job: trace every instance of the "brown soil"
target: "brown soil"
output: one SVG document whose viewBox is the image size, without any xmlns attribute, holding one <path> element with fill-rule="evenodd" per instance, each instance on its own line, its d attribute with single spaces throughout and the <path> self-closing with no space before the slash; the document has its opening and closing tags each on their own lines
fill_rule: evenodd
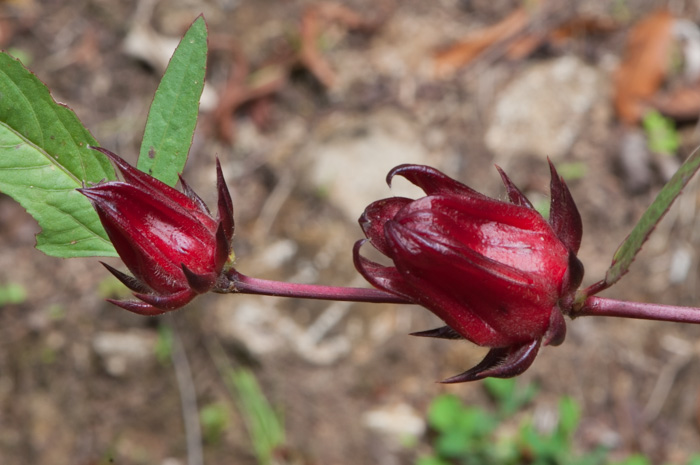
<svg viewBox="0 0 700 465">
<path fill-rule="evenodd" d="M 103 301 L 116 292 L 97 259 L 55 259 L 34 250 L 35 223 L 11 198 L 0 196 L 0 284 L 17 283 L 28 291 L 25 302 L 0 307 L 0 461 L 4 464 L 186 464 L 188 449 L 176 372 L 183 369 L 182 358 L 158 360 L 151 350 L 160 326 L 175 328 L 191 368 L 188 378 L 199 406 L 220 403 L 230 416 L 221 440 L 204 443 L 205 463 L 256 464 L 248 434 L 215 361 L 219 343 L 230 365 L 252 367 L 270 401 L 283 412 L 288 444 L 278 463 L 319 464 L 411 464 L 427 447 L 425 440 L 412 449 L 365 426 L 366 412 L 406 403 L 422 418 L 431 399 L 448 391 L 473 404 L 487 403 L 481 383 L 447 386 L 434 383 L 474 365 L 485 351 L 468 343 L 411 338 L 406 333 L 434 327 L 437 322 L 426 310 L 405 306 L 355 305 L 337 308 L 324 303 L 213 295 L 200 298 L 183 310 L 158 318 L 135 317 Z M 655 177 L 652 185 L 635 194 L 628 192 L 617 159 L 620 130 L 611 111 L 609 78 L 624 45 L 625 33 L 637 18 L 667 3 L 658 1 L 586 2 L 587 8 L 620 20 L 620 29 L 601 38 L 579 38 L 563 49 L 547 50 L 515 63 L 490 57 L 448 79 L 436 79 L 423 69 L 433 49 L 506 16 L 520 1 L 383 1 L 355 0 L 344 3 L 367 19 L 383 15 L 385 2 L 392 12 L 375 32 L 349 32 L 339 24 L 326 31 L 322 54 L 338 74 L 337 88 L 326 90 L 303 68 L 295 69 L 286 85 L 269 101 L 267 126 L 259 130 L 250 122 L 256 108 L 244 107 L 235 115 L 236 129 L 233 145 L 217 139 L 211 113 L 202 115 L 185 175 L 210 205 L 214 199 L 214 156 L 221 157 L 236 205 L 236 253 L 241 271 L 262 277 L 358 285 L 349 250 L 362 231 L 306 175 L 314 161 L 296 157 L 311 138 L 324 141 L 325 133 L 387 111 L 408 120 L 432 161 L 451 175 L 493 196 L 503 196 L 493 162 L 504 162 L 483 141 L 491 109 L 501 89 L 532 64 L 567 55 L 579 56 L 606 77 L 574 145 L 557 163 L 584 161 L 587 175 L 569 184 L 584 218 L 584 240 L 580 255 L 590 284 L 602 277 L 615 249 L 662 185 Z M 529 411 L 541 416 L 554 411 L 558 397 L 572 395 L 583 407 L 583 420 L 575 442 L 578 450 L 590 450 L 601 444 L 612 445 L 615 458 L 642 451 L 654 461 L 680 463 L 699 450 L 700 393 L 700 328 L 688 325 L 592 318 L 571 321 L 566 342 L 561 347 L 544 349 L 520 382 L 536 382 L 542 389 Z M 23 55 L 30 69 L 49 86 L 56 100 L 67 103 L 103 145 L 135 161 L 149 105 L 162 71 L 122 53 L 122 43 L 135 22 L 136 2 L 99 0 L 37 1 L 0 2 L 0 47 Z M 204 12 L 211 32 L 208 82 L 216 93 L 223 90 L 232 58 L 225 45 L 236 40 L 254 68 L 267 61 L 298 28 L 307 2 L 214 0 L 201 5 L 183 0 L 158 1 L 148 25 L 165 36 L 179 37 L 198 13 Z M 630 273 L 605 296 L 680 305 L 697 305 L 700 239 L 697 209 L 700 191 L 694 180 L 635 263 Z M 529 154 L 506 162 L 512 178 L 529 192 L 546 194 L 548 175 L 544 158 Z M 332 318 L 336 311 L 342 317 L 312 349 L 301 349 L 300 337 L 322 314 Z M 137 354 L 110 360 L 97 342 L 113 332 Z M 683 280 L 670 280 L 670 270 L 683 250 L 691 261 Z M 245 307 L 270 326 L 246 326 L 233 316 Z M 683 157 L 699 142 L 696 130 L 683 128 Z M 677 15 L 698 22 L 700 11 L 688 1 Z M 129 333 L 146 342 L 146 350 L 128 344 Z M 382 183 L 385 172 L 376 172 L 376 183 Z M 280 258 L 291 245 L 291 259 Z"/>
</svg>

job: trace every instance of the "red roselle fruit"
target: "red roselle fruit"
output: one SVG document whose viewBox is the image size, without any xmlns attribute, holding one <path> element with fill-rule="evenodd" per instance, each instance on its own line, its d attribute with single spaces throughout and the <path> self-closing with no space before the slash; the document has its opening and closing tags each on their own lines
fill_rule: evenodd
<svg viewBox="0 0 700 465">
<path fill-rule="evenodd" d="M 217 159 L 218 212 L 214 218 L 204 203 L 180 177 L 183 193 L 136 169 L 115 154 L 105 149 L 92 147 L 108 157 L 122 173 L 124 182 L 105 182 L 77 190 L 90 199 L 113 245 L 133 276 L 120 272 L 107 264 L 103 264 L 110 272 L 129 288 L 140 301 L 109 301 L 127 310 L 144 315 L 156 315 L 182 307 L 197 295 L 212 290 L 219 284 L 224 288 L 227 283 L 224 273 L 232 262 L 231 245 L 234 229 L 232 201 Z"/>
<path fill-rule="evenodd" d="M 406 300 L 424 306 L 443 320 L 446 326 L 414 335 L 452 339 L 465 338 L 479 345 L 491 348 L 484 360 L 472 369 L 444 381 L 448 383 L 465 382 L 489 377 L 510 377 L 520 374 L 531 365 L 541 345 L 557 345 L 564 341 L 566 328 L 562 312 L 567 313 L 573 304 L 575 292 L 583 279 L 583 266 L 576 257 L 582 234 L 581 218 L 566 185 L 551 164 L 551 205 L 549 221 L 542 217 L 523 194 L 499 168 L 510 202 L 489 198 L 427 166 L 401 165 L 388 172 L 387 183 L 398 174 L 423 189 L 427 195 L 416 200 L 394 197 L 372 203 L 360 218 L 360 224 L 370 243 L 393 262 L 393 266 L 383 266 L 360 255 L 360 249 L 365 240 L 356 242 L 354 253 L 355 267 L 372 285 Z"/>
</svg>

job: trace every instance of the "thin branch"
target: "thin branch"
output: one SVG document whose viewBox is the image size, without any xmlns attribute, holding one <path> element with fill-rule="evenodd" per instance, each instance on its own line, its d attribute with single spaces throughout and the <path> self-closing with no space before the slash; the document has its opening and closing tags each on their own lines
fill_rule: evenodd
<svg viewBox="0 0 700 465">
<path fill-rule="evenodd" d="M 413 303 L 391 293 L 377 289 L 369 288 L 342 287 L 282 282 L 249 277 L 231 269 L 227 277 L 230 281 L 229 289 L 217 291 L 223 293 L 236 293 L 312 299 L 323 300 L 381 303 Z"/>
<path fill-rule="evenodd" d="M 583 316 L 601 316 L 629 318 L 686 323 L 700 324 L 700 308 L 675 306 L 650 303 L 630 302 L 598 297 L 588 297 L 580 309 L 574 309 L 569 315 L 572 319 Z"/>
</svg>

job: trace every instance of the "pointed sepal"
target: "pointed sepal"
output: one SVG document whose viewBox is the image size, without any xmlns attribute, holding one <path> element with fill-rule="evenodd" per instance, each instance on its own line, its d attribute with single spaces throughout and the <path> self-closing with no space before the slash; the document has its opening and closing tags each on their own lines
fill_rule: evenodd
<svg viewBox="0 0 700 465">
<path fill-rule="evenodd" d="M 517 187 L 500 167 L 496 165 L 496 168 L 499 173 L 506 188 L 506 191 L 509 199 L 513 204 L 526 207 L 534 210 L 534 207 L 524 194 Z"/>
<path fill-rule="evenodd" d="M 144 316 L 155 316 L 160 315 L 167 312 L 168 310 L 161 309 L 144 302 L 129 300 L 131 301 L 123 301 L 112 299 L 106 299 L 106 301 L 121 308 L 133 313 Z"/>
<path fill-rule="evenodd" d="M 197 294 L 193 290 L 188 288 L 181 291 L 166 295 L 146 294 L 135 293 L 134 296 L 146 303 L 154 307 L 167 311 L 174 310 L 183 307 L 193 299 Z"/>
<path fill-rule="evenodd" d="M 436 169 L 429 166 L 409 164 L 403 164 L 396 167 L 389 171 L 386 178 L 386 182 L 390 186 L 394 176 L 399 175 L 420 188 L 428 195 L 441 194 L 463 195 L 463 196 L 483 199 L 487 197 L 460 182 L 453 179 Z"/>
<path fill-rule="evenodd" d="M 530 367 L 537 355 L 541 343 L 540 339 L 520 345 L 503 348 L 497 348 L 491 349 L 480 363 L 471 369 L 442 381 L 443 384 L 452 384 L 480 380 L 488 377 L 503 378 L 508 378 L 516 376 L 522 373 Z"/>
<path fill-rule="evenodd" d="M 566 323 L 562 314 L 558 307 L 552 308 L 549 327 L 543 338 L 543 345 L 546 346 L 550 345 L 553 346 L 557 346 L 564 342 L 566 335 L 567 328 L 566 327 Z"/>
<path fill-rule="evenodd" d="M 443 326 L 435 329 L 409 333 L 413 336 L 424 337 L 430 337 L 434 338 L 454 340 L 459 339 L 463 339 L 465 338 L 449 326 Z"/>
<path fill-rule="evenodd" d="M 551 177 L 551 182 L 550 189 L 551 193 L 550 216 L 549 222 L 553 230 L 562 243 L 575 253 L 579 251 L 582 235 L 582 222 L 580 214 L 576 206 L 572 196 L 563 178 L 559 176 L 550 159 L 549 162 Z"/>
<path fill-rule="evenodd" d="M 218 203 L 218 219 L 223 226 L 226 237 L 230 243 L 234 233 L 233 202 L 224 178 L 223 173 L 219 159 L 216 159 L 217 179 Z"/>
<path fill-rule="evenodd" d="M 130 290 L 133 292 L 144 293 L 148 293 L 153 291 L 144 283 L 133 277 L 129 275 L 118 270 L 104 262 L 100 262 L 109 272 Z"/>
<path fill-rule="evenodd" d="M 195 292 L 199 294 L 205 293 L 212 289 L 216 282 L 217 276 L 210 274 L 198 274 L 190 270 L 185 264 L 181 264 L 182 270 L 191 289 Z"/>
<path fill-rule="evenodd" d="M 202 213 L 209 215 L 211 214 L 209 208 L 203 200 L 191 187 L 185 180 L 182 175 L 178 175 L 180 183 L 183 189 L 183 193 L 199 207 Z"/>
</svg>

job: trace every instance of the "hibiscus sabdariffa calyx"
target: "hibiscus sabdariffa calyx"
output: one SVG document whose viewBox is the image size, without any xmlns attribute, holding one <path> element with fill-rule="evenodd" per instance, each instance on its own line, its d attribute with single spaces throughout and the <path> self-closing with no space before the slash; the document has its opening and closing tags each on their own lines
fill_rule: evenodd
<svg viewBox="0 0 700 465">
<path fill-rule="evenodd" d="M 402 165 L 392 169 L 387 178 L 389 185 L 393 176 L 400 175 L 424 190 L 426 196 L 416 200 L 400 197 L 387 198 L 370 204 L 358 221 L 370 243 L 393 262 L 393 266 L 384 266 L 369 260 L 359 253 L 364 240 L 355 244 L 354 255 L 356 268 L 375 287 L 425 307 L 441 318 L 447 326 L 414 334 L 421 336 L 445 338 L 464 338 L 491 349 L 483 361 L 472 369 L 444 381 L 449 383 L 475 380 L 487 377 L 510 377 L 521 373 L 531 365 L 541 345 L 557 345 L 564 341 L 566 327 L 563 315 L 573 303 L 574 294 L 583 277 L 583 267 L 576 257 L 581 239 L 581 219 L 567 186 L 550 163 L 552 177 L 550 217 L 547 221 L 499 168 L 510 202 L 490 198 L 428 166 Z"/>
<path fill-rule="evenodd" d="M 226 281 L 224 273 L 232 260 L 231 246 L 234 230 L 232 201 L 218 161 L 217 168 L 218 207 L 216 217 L 212 215 L 200 197 L 180 178 L 184 193 L 131 166 L 117 155 L 103 148 L 94 148 L 108 157 L 122 173 L 123 181 L 109 181 L 78 190 L 89 198 L 118 254 L 133 276 L 128 275 L 106 264 L 106 268 L 132 291 L 139 301 L 109 301 L 127 310 L 144 315 L 156 315 L 182 307 L 198 295 L 214 289 L 221 280 Z"/>
</svg>

